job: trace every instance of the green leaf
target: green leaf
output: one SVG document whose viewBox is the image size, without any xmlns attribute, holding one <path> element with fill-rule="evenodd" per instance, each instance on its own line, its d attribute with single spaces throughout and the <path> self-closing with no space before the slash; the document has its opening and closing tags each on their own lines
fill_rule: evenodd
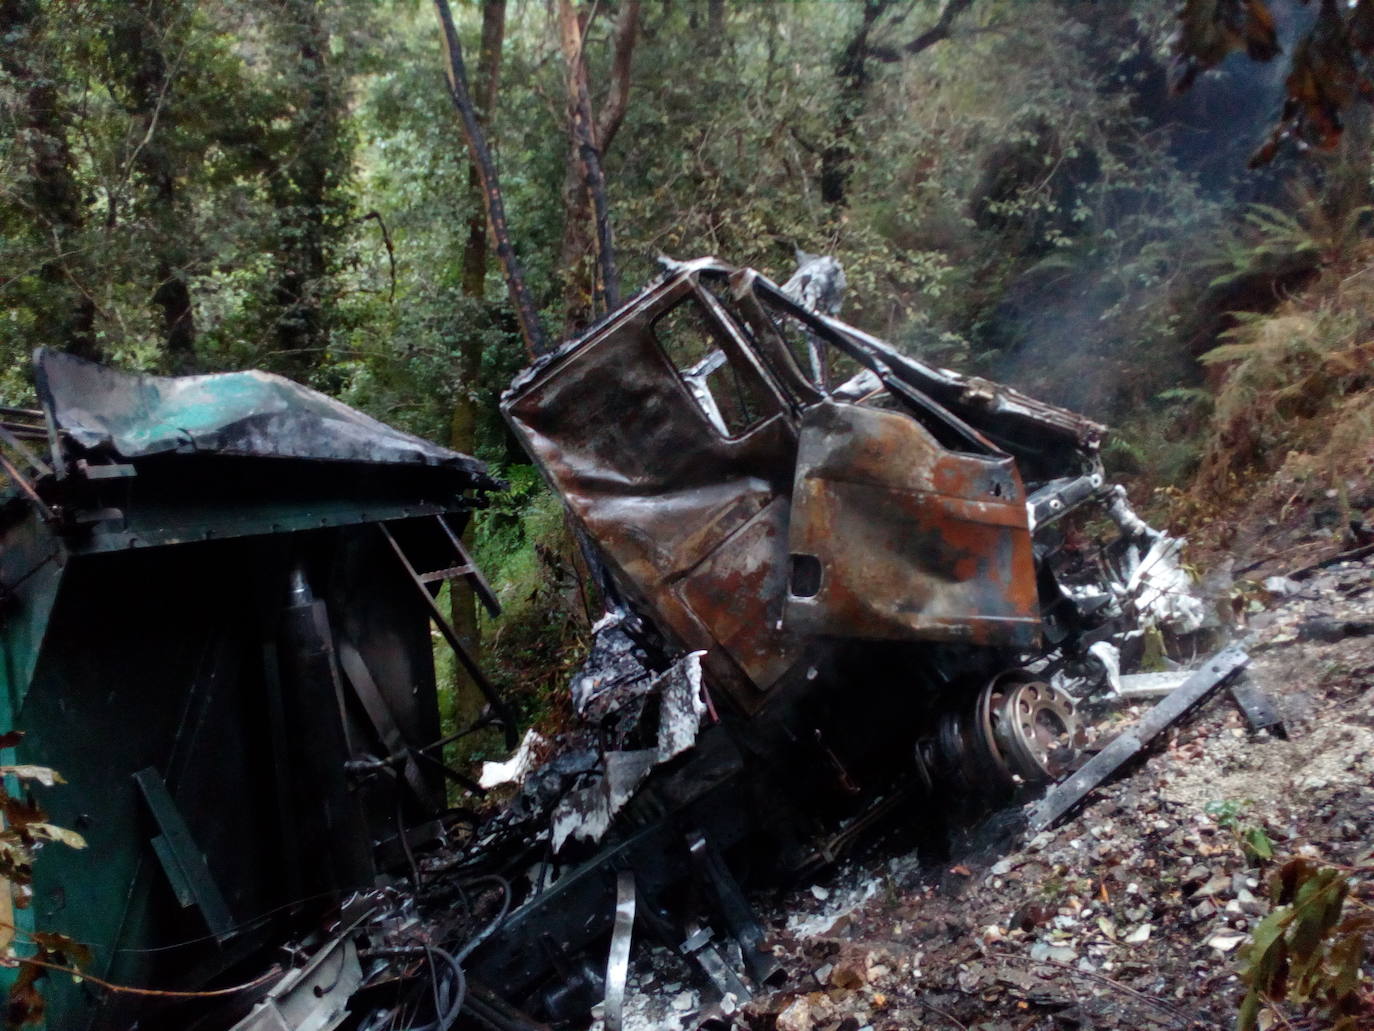
<svg viewBox="0 0 1374 1031">
<path fill-rule="evenodd" d="M 1358 990 L 1361 966 L 1364 955 L 1364 935 L 1357 929 L 1340 935 L 1331 945 L 1329 953 L 1332 969 L 1330 983 L 1338 998 L 1344 998 L 1353 994 Z"/>
<path fill-rule="evenodd" d="M 1321 919 L 1325 909 L 1322 899 L 1322 893 L 1330 884 L 1329 874 L 1335 871 L 1320 870 L 1300 886 L 1293 904 L 1293 926 L 1290 937 L 1294 952 L 1300 962 L 1310 955 L 1321 938 Z"/>
<path fill-rule="evenodd" d="M 1284 933 L 1290 923 L 1291 912 L 1285 908 L 1268 914 L 1255 929 L 1251 942 L 1243 947 L 1241 957 L 1243 965 L 1241 977 L 1254 991 L 1261 991 L 1275 998 L 1283 998 L 1287 991 L 1288 966 L 1288 951 Z"/>
<path fill-rule="evenodd" d="M 1254 1031 L 1257 1027 L 1260 1004 L 1259 994 L 1255 988 L 1251 987 L 1244 999 L 1238 1012 L 1236 1024 L 1236 1031 Z"/>
<path fill-rule="evenodd" d="M 1244 839 L 1247 846 L 1257 857 L 1263 860 L 1272 860 L 1274 856 L 1273 846 L 1265 831 L 1258 827 L 1252 827 L 1245 832 Z"/>
</svg>

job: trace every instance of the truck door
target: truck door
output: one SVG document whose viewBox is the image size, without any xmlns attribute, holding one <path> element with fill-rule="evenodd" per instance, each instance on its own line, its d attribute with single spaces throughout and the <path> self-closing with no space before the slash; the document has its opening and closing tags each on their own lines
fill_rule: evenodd
<svg viewBox="0 0 1374 1031">
<path fill-rule="evenodd" d="M 928 640 L 1030 648 L 1038 640 L 1039 622 L 1032 552 L 1024 490 L 1013 460 L 954 417 L 914 392 L 887 409 L 826 399 L 807 408 L 802 416 L 789 531 L 790 565 L 785 624 L 796 633 L 879 639 Z"/>
</svg>

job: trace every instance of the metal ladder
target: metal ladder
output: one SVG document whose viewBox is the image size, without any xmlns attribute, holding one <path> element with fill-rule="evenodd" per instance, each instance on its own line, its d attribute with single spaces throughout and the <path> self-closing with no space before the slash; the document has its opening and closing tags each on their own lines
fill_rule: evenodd
<svg viewBox="0 0 1374 1031">
<path fill-rule="evenodd" d="M 486 677 L 439 606 L 429 585 L 465 578 L 488 612 L 494 616 L 500 614 L 500 605 L 491 587 L 444 516 L 432 516 L 453 549 L 458 563 L 425 572 L 420 572 L 386 523 L 377 523 L 378 527 L 415 586 L 429 612 L 430 617 L 474 683 L 482 693 L 504 731 L 507 749 L 516 747 L 516 723 L 513 712 L 497 690 Z"/>
</svg>

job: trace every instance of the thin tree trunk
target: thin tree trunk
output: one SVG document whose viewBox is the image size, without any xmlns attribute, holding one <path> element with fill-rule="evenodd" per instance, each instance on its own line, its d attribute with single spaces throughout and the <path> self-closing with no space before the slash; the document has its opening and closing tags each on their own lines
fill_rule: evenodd
<svg viewBox="0 0 1374 1031">
<path fill-rule="evenodd" d="M 563 300 L 564 318 L 562 335 L 566 338 L 574 336 L 595 319 L 595 271 L 593 267 L 594 245 L 591 231 L 592 219 L 591 209 L 575 145 L 570 142 L 561 191 L 564 211 L 564 224 L 558 266 L 563 282 Z"/>
<path fill-rule="evenodd" d="M 875 23 L 885 10 L 890 0 L 866 0 L 860 24 L 841 54 L 835 69 L 835 75 L 838 82 L 838 95 L 834 113 L 833 142 L 822 151 L 819 181 L 821 198 L 824 203 L 839 208 L 848 204 L 847 189 L 853 165 L 855 125 L 864 107 L 869 79 L 867 64 L 869 53 L 869 36 Z"/>
<path fill-rule="evenodd" d="M 167 143 L 174 129 L 175 115 L 172 75 L 159 39 L 176 13 L 176 6 L 155 2 L 142 6 L 131 5 L 120 10 L 113 41 L 125 73 L 129 113 L 136 119 L 134 169 L 146 180 L 150 193 L 147 205 L 148 219 L 154 230 L 150 237 L 156 285 L 151 301 L 161 311 L 165 344 L 174 365 L 183 369 L 191 366 L 196 335 L 190 286 L 185 276 L 189 223 L 176 182 L 176 160 Z"/>
<path fill-rule="evenodd" d="M 330 34 L 318 4 L 311 0 L 284 0 L 280 7 L 283 29 L 297 58 L 303 84 L 295 130 L 300 140 L 288 167 L 279 168 L 271 180 L 278 216 L 279 250 L 273 299 L 278 310 L 275 329 L 280 369 L 293 376 L 305 377 L 320 364 L 331 339 L 329 285 L 333 245 L 342 225 L 346 223 L 339 187 L 350 161 L 342 130 L 343 101 L 329 60 Z"/>
<path fill-rule="evenodd" d="M 725 40 L 725 31 L 726 11 L 725 0 L 708 0 L 707 34 L 706 47 L 708 55 L 717 57 L 721 53 Z"/>
<path fill-rule="evenodd" d="M 612 61 L 608 94 L 598 118 L 594 115 L 589 90 L 583 25 L 572 0 L 558 0 L 560 38 L 567 69 L 570 150 L 563 190 L 565 217 L 560 266 L 564 276 L 565 334 L 574 335 L 598 314 L 619 306 L 620 286 L 602 161 L 622 123 L 628 102 L 633 52 L 638 33 L 641 0 L 624 0 L 612 36 Z"/>
<path fill-rule="evenodd" d="M 480 326 L 459 327 L 458 380 L 450 429 L 450 447 L 468 455 L 475 451 L 478 404 L 475 388 L 482 374 L 483 335 Z M 479 124 L 485 132 L 489 129 L 498 91 L 506 12 L 506 0 L 484 0 L 481 41 L 474 101 Z M 462 292 L 478 309 L 485 293 L 488 252 L 483 189 L 476 163 L 469 162 L 468 194 L 472 208 L 462 262 Z M 475 594 L 467 580 L 453 580 L 450 585 L 451 617 L 455 631 L 473 656 L 479 655 L 481 636 Z M 484 698 L 461 665 L 455 665 L 453 716 L 456 727 L 470 725 L 479 716 Z M 464 533 L 464 543 L 471 551 L 473 523 L 470 519 Z"/>
<path fill-rule="evenodd" d="M 569 103 L 570 135 L 574 162 L 580 171 L 581 185 L 593 211 L 596 242 L 597 272 L 592 289 L 594 308 L 604 312 L 619 306 L 619 285 L 614 252 L 613 234 L 609 217 L 605 183 L 592 115 L 592 108 L 588 86 L 582 25 L 571 0 L 559 0 L 560 35 L 567 69 L 567 88 Z"/>
<path fill-rule="evenodd" d="M 469 89 L 460 44 L 447 0 L 435 0 L 436 10 L 442 27 L 447 57 L 447 72 L 451 98 L 459 114 L 473 166 L 477 171 L 482 190 L 488 228 L 495 246 L 528 353 L 532 358 L 548 352 L 549 346 L 535 306 L 526 284 L 522 268 L 510 240 L 499 181 Z"/>
</svg>

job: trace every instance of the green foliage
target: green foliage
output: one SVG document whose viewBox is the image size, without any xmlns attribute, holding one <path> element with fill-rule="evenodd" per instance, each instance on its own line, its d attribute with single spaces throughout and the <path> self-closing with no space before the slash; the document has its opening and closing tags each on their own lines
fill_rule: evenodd
<svg viewBox="0 0 1374 1031">
<path fill-rule="evenodd" d="M 1236 229 L 1221 238 L 1218 255 L 1208 262 L 1220 270 L 1211 282 L 1211 286 L 1228 286 L 1246 277 L 1278 267 L 1284 263 L 1305 255 L 1317 256 L 1322 251 L 1324 242 L 1313 228 L 1303 223 L 1298 216 L 1267 204 L 1255 204 L 1245 213 Z"/>
<path fill-rule="evenodd" d="M 1203 809 L 1218 825 L 1232 834 L 1245 857 L 1253 863 L 1266 862 L 1273 859 L 1275 854 L 1271 840 L 1262 826 L 1242 822 L 1241 817 L 1253 803 L 1248 800 L 1242 801 L 1228 799 L 1209 801 Z"/>
<path fill-rule="evenodd" d="M 1163 402 L 1191 407 L 1196 406 L 1206 409 L 1210 409 L 1214 400 L 1213 395 L 1207 389 L 1196 387 L 1175 387 L 1161 392 L 1157 395 L 1158 399 Z"/>
<path fill-rule="evenodd" d="M 535 548 L 536 542 L 550 548 L 563 529 L 563 512 L 561 504 L 544 483 L 532 465 L 515 465 L 503 468 L 500 473 L 509 485 L 508 490 L 495 499 L 492 508 L 487 511 L 477 533 L 475 554 L 483 568 L 496 575 L 502 584 L 501 602 L 508 616 L 517 613 L 528 602 L 541 581 L 540 560 Z"/>
<path fill-rule="evenodd" d="M 366 38 L 372 25 L 371 5 L 352 0 L 236 4 L 169 2 L 156 5 L 84 0 L 71 6 L 40 2 L 16 5 L 23 54 L 0 62 L 0 117 L 10 131 L 0 161 L 9 188 L 0 193 L 0 286 L 12 315 L 0 322 L 0 355 L 10 367 L 37 343 L 75 347 L 72 309 L 82 309 L 89 324 L 85 353 L 133 368 L 197 370 L 255 364 L 307 375 L 318 366 L 331 329 L 344 321 L 346 249 L 354 235 L 352 181 L 354 122 L 347 116 L 349 81 L 358 68 L 335 43 Z M 176 331 L 169 323 L 181 287 L 186 306 Z M 309 349 L 293 357 L 282 350 L 306 342 Z"/>
<path fill-rule="evenodd" d="M 1367 305 L 1374 300 L 1374 286 L 1366 273 L 1345 278 L 1335 286 L 1286 303 L 1274 316 L 1238 315 L 1236 327 L 1223 336 L 1225 342 L 1200 356 L 1203 364 L 1229 367 L 1216 399 L 1209 441 L 1200 469 L 1204 482 L 1218 487 L 1243 472 L 1274 471 L 1293 454 L 1316 455 L 1333 481 L 1360 456 L 1359 443 L 1369 425 L 1371 366 L 1374 348 L 1367 336 Z"/>
<path fill-rule="evenodd" d="M 514 465 L 500 470 L 511 486 L 495 503 L 479 526 L 475 544 L 476 557 L 497 588 L 503 610 L 500 619 L 487 621 L 482 634 L 493 679 L 516 705 L 524 721 L 547 730 L 569 718 L 566 681 L 585 653 L 583 641 L 593 612 L 579 557 L 567 525 L 561 502 L 548 489 L 531 465 Z"/>
<path fill-rule="evenodd" d="M 1239 826 L 1239 817 L 1247 806 L 1252 803 L 1231 799 L 1223 799 L 1208 801 L 1204 807 L 1204 812 L 1223 828 L 1234 830 Z"/>
<path fill-rule="evenodd" d="M 1344 907 L 1352 885 L 1349 872 L 1324 866 L 1308 859 L 1293 858 L 1277 871 L 1271 880 L 1271 912 L 1261 921 L 1240 953 L 1241 979 L 1248 988 L 1237 1018 L 1237 1031 L 1255 1031 L 1262 1006 L 1288 1002 L 1301 1008 L 1308 1014 L 1326 1019 L 1335 1031 L 1359 1031 L 1374 1014 L 1374 1002 L 1361 979 L 1361 964 L 1366 953 L 1366 938 L 1374 928 L 1374 918 L 1367 909 L 1347 914 Z"/>
</svg>

